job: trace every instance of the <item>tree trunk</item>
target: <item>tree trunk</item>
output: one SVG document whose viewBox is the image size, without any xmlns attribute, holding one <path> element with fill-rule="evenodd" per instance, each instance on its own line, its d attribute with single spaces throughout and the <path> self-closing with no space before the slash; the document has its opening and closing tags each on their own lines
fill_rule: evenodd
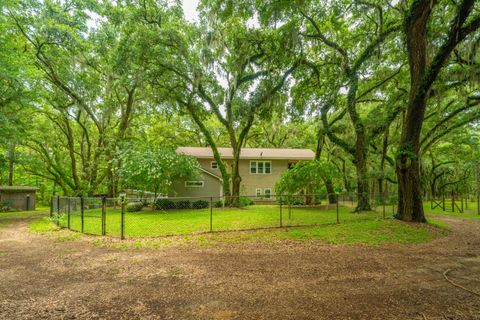
<svg viewBox="0 0 480 320">
<path fill-rule="evenodd" d="M 230 204 L 233 206 L 239 206 L 240 202 L 240 194 L 241 182 L 242 180 L 240 175 L 239 168 L 240 157 L 241 147 L 234 141 L 232 141 L 233 149 L 233 155 L 234 159 L 233 160 L 231 177 L 232 181 L 232 188 L 231 190 L 232 200 Z"/>
<path fill-rule="evenodd" d="M 325 186 L 328 194 L 328 198 L 329 204 L 336 204 L 337 202 L 337 198 L 335 192 L 333 181 L 330 179 L 325 179 Z"/>
<path fill-rule="evenodd" d="M 369 199 L 369 180 L 367 174 L 367 167 L 366 152 L 364 148 L 363 137 L 357 134 L 357 138 L 355 160 L 355 164 L 357 176 L 357 187 L 358 199 L 357 206 L 354 212 L 370 211 L 371 207 Z"/>
<path fill-rule="evenodd" d="M 403 220 L 417 222 L 427 222 L 424 215 L 422 194 L 420 176 L 419 163 L 418 159 L 412 159 L 406 156 L 402 156 L 398 162 L 397 167 L 398 184 L 399 188 L 398 194 L 399 198 L 398 203 L 398 207 L 399 217 Z"/>
</svg>

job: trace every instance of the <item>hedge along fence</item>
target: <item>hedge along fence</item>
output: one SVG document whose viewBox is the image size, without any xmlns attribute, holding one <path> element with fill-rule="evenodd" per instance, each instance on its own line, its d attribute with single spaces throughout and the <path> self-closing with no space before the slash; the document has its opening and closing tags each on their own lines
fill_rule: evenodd
<svg viewBox="0 0 480 320">
<path fill-rule="evenodd" d="M 214 197 L 141 199 L 135 198 L 56 197 L 52 197 L 51 218 L 58 226 L 87 234 L 116 236 L 121 238 L 154 237 L 225 231 L 301 226 L 323 225 L 383 218 L 387 215 L 395 213 L 396 196 L 391 194 L 372 195 L 371 202 L 378 210 L 367 213 L 351 214 L 357 202 L 357 194 L 335 194 L 333 203 L 329 203 L 329 195 L 272 195 L 267 197 L 245 196 L 236 198 Z"/>
</svg>

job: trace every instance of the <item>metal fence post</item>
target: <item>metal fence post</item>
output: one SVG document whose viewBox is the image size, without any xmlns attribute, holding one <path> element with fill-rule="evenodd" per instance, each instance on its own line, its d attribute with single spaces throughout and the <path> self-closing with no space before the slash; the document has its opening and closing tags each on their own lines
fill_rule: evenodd
<svg viewBox="0 0 480 320">
<path fill-rule="evenodd" d="M 452 193 L 452 212 L 455 212 L 455 196 L 453 190 Z"/>
<path fill-rule="evenodd" d="M 83 234 L 84 230 L 84 200 L 83 196 L 80 197 L 81 215 L 81 231 Z"/>
<path fill-rule="evenodd" d="M 291 197 L 289 194 L 288 199 L 288 216 L 290 220 L 291 218 L 291 211 L 292 213 L 291 206 Z"/>
<path fill-rule="evenodd" d="M 59 223 L 60 211 L 60 196 L 57 196 L 57 214 L 56 223 L 58 227 L 60 223 L 60 221 Z"/>
<path fill-rule="evenodd" d="M 67 228 L 70 229 L 71 223 L 71 216 L 70 218 L 71 208 L 70 197 L 68 197 L 67 200 Z"/>
<path fill-rule="evenodd" d="M 283 219 L 282 214 L 282 201 L 280 201 L 280 211 L 279 209 L 280 213 L 280 227 L 283 227 L 283 224 L 282 217 Z"/>
<path fill-rule="evenodd" d="M 122 196 L 121 210 L 121 238 L 122 240 L 125 239 L 125 206 L 125 202 L 123 197 Z"/>
<path fill-rule="evenodd" d="M 478 191 L 477 194 L 477 214 L 480 215 L 480 191 Z"/>
<path fill-rule="evenodd" d="M 106 234 L 106 197 L 102 197 L 102 235 L 105 236 Z"/>
<path fill-rule="evenodd" d="M 339 197 L 337 193 L 336 195 L 336 215 L 337 225 L 339 222 Z"/>
<path fill-rule="evenodd" d="M 213 197 L 210 197 L 210 232 L 213 232 Z"/>
<path fill-rule="evenodd" d="M 54 196 L 52 195 L 51 199 L 50 214 L 50 218 L 54 217 L 53 216 L 53 212 L 54 200 Z"/>
<path fill-rule="evenodd" d="M 385 193 L 383 193 L 382 195 L 382 199 L 383 215 L 383 219 L 387 218 L 386 217 L 386 213 L 385 198 Z"/>
</svg>

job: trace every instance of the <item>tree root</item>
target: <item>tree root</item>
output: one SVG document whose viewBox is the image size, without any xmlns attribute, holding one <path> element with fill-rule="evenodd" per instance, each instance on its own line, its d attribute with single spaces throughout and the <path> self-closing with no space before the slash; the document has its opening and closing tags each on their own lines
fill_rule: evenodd
<svg viewBox="0 0 480 320">
<path fill-rule="evenodd" d="M 447 269 L 443 274 L 444 277 L 446 281 L 447 281 L 452 285 L 470 293 L 480 297 L 480 293 L 473 291 L 465 287 L 454 282 L 448 278 L 447 274 L 451 271 L 452 271 L 451 269 Z"/>
</svg>

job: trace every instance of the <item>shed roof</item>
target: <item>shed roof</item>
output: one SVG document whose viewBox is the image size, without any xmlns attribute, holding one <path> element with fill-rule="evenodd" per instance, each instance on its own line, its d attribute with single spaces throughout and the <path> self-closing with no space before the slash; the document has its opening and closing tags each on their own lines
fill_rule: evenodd
<svg viewBox="0 0 480 320">
<path fill-rule="evenodd" d="M 240 156 L 241 159 L 275 159 L 298 160 L 314 160 L 314 152 L 309 149 L 284 149 L 262 148 L 242 148 Z M 177 153 L 189 155 L 198 158 L 213 158 L 213 153 L 211 148 L 207 147 L 177 147 Z M 218 148 L 221 158 L 226 159 L 233 159 L 233 148 Z"/>
<path fill-rule="evenodd" d="M 29 186 L 0 186 L 0 191 L 13 191 L 17 192 L 22 191 L 28 192 L 29 191 L 34 191 L 38 190 L 38 188 Z"/>
</svg>

